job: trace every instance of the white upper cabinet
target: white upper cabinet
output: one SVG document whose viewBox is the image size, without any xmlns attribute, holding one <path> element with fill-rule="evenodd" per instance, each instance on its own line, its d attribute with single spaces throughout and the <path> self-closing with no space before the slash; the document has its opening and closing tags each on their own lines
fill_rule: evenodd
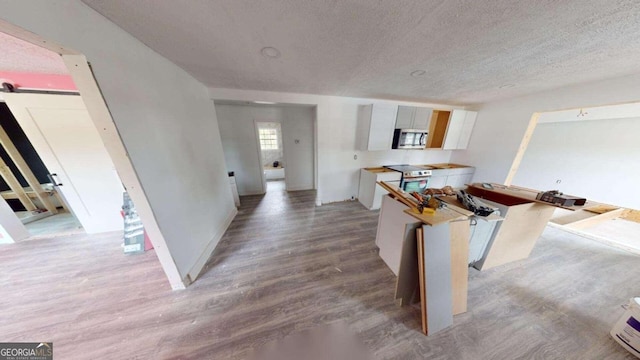
<svg viewBox="0 0 640 360">
<path fill-rule="evenodd" d="M 466 149 L 477 117 L 477 112 L 456 109 L 451 112 L 447 129 L 442 149 L 447 150 Z"/>
<path fill-rule="evenodd" d="M 402 106 L 398 106 L 397 116 L 396 120 L 395 129 L 408 129 L 429 130 L 429 123 L 432 115 L 433 109 L 422 107 Z"/>
<path fill-rule="evenodd" d="M 398 106 L 398 110 L 397 115 L 395 126 L 396 129 L 412 129 L 413 120 L 415 112 L 415 108 L 408 106 Z"/>
<path fill-rule="evenodd" d="M 398 105 L 378 104 L 364 105 L 359 107 L 358 116 L 358 123 L 359 149 L 371 151 L 384 150 L 390 150 L 391 148 L 398 109 Z"/>
<path fill-rule="evenodd" d="M 428 130 L 430 121 L 434 109 L 422 107 L 415 107 L 415 113 L 414 120 L 412 129 Z"/>
</svg>

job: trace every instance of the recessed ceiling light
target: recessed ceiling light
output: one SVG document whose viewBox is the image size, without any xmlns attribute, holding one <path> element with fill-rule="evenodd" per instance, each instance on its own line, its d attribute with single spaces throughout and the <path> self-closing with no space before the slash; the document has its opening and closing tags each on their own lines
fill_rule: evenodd
<svg viewBox="0 0 640 360">
<path fill-rule="evenodd" d="M 410 76 L 415 77 L 421 77 L 427 74 L 425 70 L 416 70 L 412 72 L 411 71 Z"/>
<path fill-rule="evenodd" d="M 504 84 L 500 86 L 499 85 L 499 89 L 502 89 L 515 87 L 515 85 L 513 84 Z"/>
<path fill-rule="evenodd" d="M 253 103 L 258 104 L 265 104 L 269 105 L 276 104 L 276 102 L 262 101 L 253 101 Z"/>
<path fill-rule="evenodd" d="M 265 47 L 260 50 L 260 51 L 262 55 L 268 58 L 276 58 L 280 57 L 280 51 L 277 49 L 273 47 Z"/>
</svg>

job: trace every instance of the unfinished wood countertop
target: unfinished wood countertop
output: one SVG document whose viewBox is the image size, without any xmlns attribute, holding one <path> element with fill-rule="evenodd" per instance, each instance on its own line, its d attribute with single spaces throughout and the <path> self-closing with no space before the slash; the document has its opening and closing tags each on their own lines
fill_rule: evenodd
<svg viewBox="0 0 640 360">
<path fill-rule="evenodd" d="M 391 172 L 395 172 L 395 170 L 391 170 L 383 167 L 371 167 L 369 168 L 363 168 L 364 170 L 375 173 Z"/>
<path fill-rule="evenodd" d="M 390 195 L 403 204 L 408 207 L 404 212 L 428 225 L 433 226 L 452 221 L 468 219 L 469 215 L 467 214 L 474 214 L 467 210 L 453 205 L 447 205 L 446 207 L 437 209 L 435 213 L 431 214 L 426 213 L 422 214 L 417 210 L 417 200 L 410 195 L 393 184 L 380 181 L 379 184 L 389 191 Z"/>
<path fill-rule="evenodd" d="M 438 169 L 455 169 L 466 168 L 470 168 L 473 166 L 459 164 L 451 163 L 440 163 L 436 164 L 429 164 L 428 166 Z"/>
<path fill-rule="evenodd" d="M 476 196 L 500 203 L 508 206 L 534 202 L 550 206 L 557 207 L 573 211 L 588 208 L 595 205 L 591 202 L 587 201 L 583 206 L 563 206 L 539 200 L 536 197 L 539 191 L 538 190 L 515 186 L 507 186 L 499 184 L 491 183 L 492 189 L 484 188 L 482 183 L 475 183 L 468 185 L 468 191 L 471 195 Z"/>
<path fill-rule="evenodd" d="M 428 213 L 420 214 L 417 209 L 408 209 L 403 212 L 421 221 L 426 225 L 435 226 L 445 223 L 461 220 L 467 220 L 469 216 L 466 216 L 459 212 L 454 210 L 450 207 L 436 209 L 435 213 L 431 214 Z"/>
</svg>

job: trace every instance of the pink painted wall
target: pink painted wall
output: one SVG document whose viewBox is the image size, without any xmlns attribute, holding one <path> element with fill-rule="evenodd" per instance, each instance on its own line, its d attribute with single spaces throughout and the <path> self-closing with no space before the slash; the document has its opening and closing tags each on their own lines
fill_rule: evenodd
<svg viewBox="0 0 640 360">
<path fill-rule="evenodd" d="M 77 89 L 70 75 L 66 75 L 44 74 L 16 72 L 0 71 L 0 84 L 6 82 L 11 83 L 15 88 L 32 89 L 61 90 L 67 90 L 74 91 Z"/>
</svg>

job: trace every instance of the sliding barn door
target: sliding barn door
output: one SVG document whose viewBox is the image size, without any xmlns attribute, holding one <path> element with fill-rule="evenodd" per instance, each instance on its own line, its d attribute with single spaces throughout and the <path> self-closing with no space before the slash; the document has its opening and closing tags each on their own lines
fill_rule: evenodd
<svg viewBox="0 0 640 360">
<path fill-rule="evenodd" d="M 7 93 L 2 95 L 8 106 L 50 172 L 56 183 L 61 184 L 56 188 L 61 193 L 87 233 L 123 230 L 123 221 L 120 214 L 122 202 L 123 187 L 97 130 L 86 109 L 81 96 Z"/>
</svg>

